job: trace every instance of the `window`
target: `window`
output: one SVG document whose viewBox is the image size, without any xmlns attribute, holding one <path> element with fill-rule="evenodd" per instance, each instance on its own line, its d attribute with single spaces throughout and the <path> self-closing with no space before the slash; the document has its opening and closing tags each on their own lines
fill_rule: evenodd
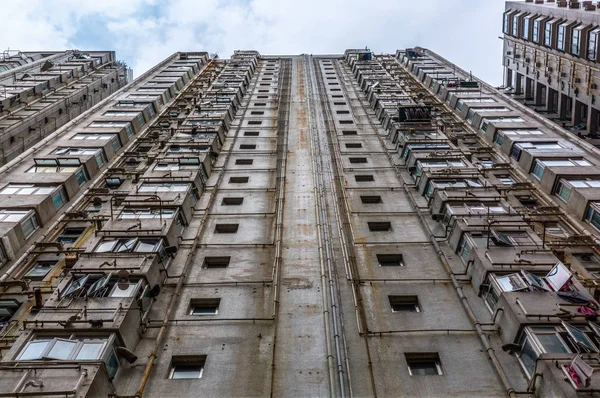
<svg viewBox="0 0 600 398">
<path fill-rule="evenodd" d="M 125 111 L 109 110 L 104 113 L 103 116 L 127 117 L 136 117 L 141 113 L 138 111 Z"/>
<path fill-rule="evenodd" d="M 580 54 L 581 32 L 584 27 L 584 26 L 580 25 L 580 26 L 573 28 L 571 42 L 571 53 L 574 55 L 579 57 Z"/>
<path fill-rule="evenodd" d="M 498 181 L 502 184 L 507 185 L 511 185 L 515 183 L 515 179 L 508 175 L 497 175 L 496 177 Z"/>
<path fill-rule="evenodd" d="M 78 156 L 92 156 L 94 155 L 102 149 L 96 148 L 79 148 L 67 147 L 65 148 L 60 148 L 56 149 L 53 153 L 57 155 Z"/>
<path fill-rule="evenodd" d="M 438 353 L 405 353 L 405 357 L 408 367 L 409 374 L 412 376 L 430 376 L 443 375 L 440 358 Z"/>
<path fill-rule="evenodd" d="M 45 337 L 43 336 L 35 337 L 27 343 L 16 359 L 19 360 L 40 360 L 44 359 L 63 360 L 97 360 L 101 359 L 110 339 L 106 337 L 93 337 L 73 335 L 68 335 L 59 337 Z"/>
<path fill-rule="evenodd" d="M 250 120 L 252 121 L 248 121 L 248 125 L 261 125 L 262 123 L 262 121 L 261 120 L 255 121 L 257 120 Z"/>
<path fill-rule="evenodd" d="M 57 262 L 55 261 L 37 261 L 34 265 L 24 276 L 25 279 L 34 280 L 43 280 L 50 271 L 56 266 Z"/>
<path fill-rule="evenodd" d="M 504 137 L 503 135 L 496 132 L 494 135 L 493 142 L 498 145 L 500 146 L 502 145 L 504 141 Z"/>
<path fill-rule="evenodd" d="M 229 182 L 230 183 L 248 183 L 249 179 L 249 177 L 230 177 Z"/>
<path fill-rule="evenodd" d="M 256 149 L 256 145 L 252 144 L 241 144 L 239 148 L 243 150 L 244 149 L 248 150 L 252 150 Z"/>
<path fill-rule="evenodd" d="M 72 281 L 66 286 L 62 293 L 62 297 L 117 297 L 122 298 L 135 297 L 140 290 L 141 284 L 141 279 L 133 277 L 124 279 L 113 273 L 94 273 L 88 274 L 74 273 Z"/>
<path fill-rule="evenodd" d="M 230 234 L 237 233 L 239 226 L 239 224 L 216 224 L 214 232 L 216 233 L 223 234 Z"/>
<path fill-rule="evenodd" d="M 574 353 L 599 352 L 593 341 L 597 336 L 597 332 L 595 328 L 587 325 L 575 326 L 562 321 L 560 325 L 529 326 L 525 327 L 519 341 L 522 350 L 516 354 L 520 364 L 526 373 L 528 377 L 532 377 L 538 357 L 542 354 L 547 353 Z"/>
<path fill-rule="evenodd" d="M 531 16 L 527 16 L 523 18 L 523 25 L 522 38 L 526 40 L 529 40 L 529 34 L 530 22 Z"/>
<path fill-rule="evenodd" d="M 0 330 L 9 322 L 12 317 L 18 310 L 21 304 L 17 300 L 11 299 L 0 299 Z"/>
<path fill-rule="evenodd" d="M 349 158 L 350 163 L 355 164 L 361 164 L 368 163 L 367 158 L 362 157 L 358 158 L 354 157 L 350 157 L 352 158 Z"/>
<path fill-rule="evenodd" d="M 94 252 L 99 253 L 127 253 L 131 252 L 146 253 L 159 253 L 163 258 L 165 254 L 163 240 L 160 238 L 142 238 L 133 237 L 129 238 L 104 238 L 95 248 Z"/>
<path fill-rule="evenodd" d="M 99 127 L 110 128 L 119 128 L 127 126 L 131 124 L 130 122 L 124 121 L 94 121 L 87 126 L 95 128 Z"/>
<path fill-rule="evenodd" d="M 399 296 L 395 295 L 393 296 L 388 296 L 392 313 L 393 312 L 415 312 L 419 313 L 421 310 L 417 296 Z"/>
<path fill-rule="evenodd" d="M 341 124 L 352 124 L 355 123 L 351 120 L 339 120 L 338 122 Z"/>
<path fill-rule="evenodd" d="M 592 226 L 598 230 L 600 230 L 600 202 L 591 202 L 587 211 L 586 215 L 586 219 Z"/>
<path fill-rule="evenodd" d="M 513 145 L 510 156 L 514 159 L 518 161 L 520 158 L 521 154 L 524 149 L 536 151 L 559 151 L 563 149 L 561 145 L 557 142 L 518 142 Z"/>
<path fill-rule="evenodd" d="M 345 145 L 347 149 L 357 149 L 362 148 L 362 143 L 346 143 Z"/>
<path fill-rule="evenodd" d="M 343 129 L 342 134 L 346 136 L 347 135 L 357 135 L 357 131 L 353 130 L 344 130 Z"/>
<path fill-rule="evenodd" d="M 65 192 L 64 188 L 60 187 L 59 189 L 54 192 L 51 196 L 52 201 L 55 208 L 56 209 L 58 209 L 64 205 L 68 200 L 67 196 Z"/>
<path fill-rule="evenodd" d="M 379 265 L 380 266 L 386 267 L 391 266 L 404 266 L 402 254 L 376 254 Z"/>
<path fill-rule="evenodd" d="M 593 165 L 585 159 L 535 159 L 531 174 L 537 179 L 541 180 L 545 167 L 566 167 L 589 166 Z"/>
<path fill-rule="evenodd" d="M 597 59 L 598 37 L 600 33 L 600 28 L 597 28 L 589 32 L 589 35 L 587 51 L 587 58 L 592 61 L 596 61 Z"/>
<path fill-rule="evenodd" d="M 504 107 L 498 107 L 500 106 L 496 107 L 487 107 L 473 108 L 473 110 L 480 113 L 485 112 L 485 113 L 496 112 L 507 112 L 512 111 L 508 108 Z"/>
<path fill-rule="evenodd" d="M 500 129 L 499 131 L 503 133 L 505 135 L 542 135 L 545 133 L 540 130 L 536 129 Z"/>
<path fill-rule="evenodd" d="M 139 192 L 185 192 L 189 190 L 191 184 L 185 183 L 144 183 L 139 187 Z"/>
<path fill-rule="evenodd" d="M 446 149 L 450 149 L 450 145 L 446 143 L 415 143 L 411 144 L 407 144 L 404 148 L 402 155 L 403 158 L 406 159 L 408 158 L 411 152 L 416 150 L 419 151 L 425 150 L 432 151 Z"/>
<path fill-rule="evenodd" d="M 544 45 L 548 47 L 552 47 L 552 25 L 558 20 L 553 20 L 546 22 L 544 32 Z"/>
<path fill-rule="evenodd" d="M 0 194 L 7 195 L 13 194 L 16 195 L 47 195 L 51 193 L 57 189 L 57 186 L 49 186 L 30 184 L 9 184 L 0 190 Z"/>
<path fill-rule="evenodd" d="M 65 244 L 72 244 L 76 242 L 86 229 L 86 227 L 66 227 L 58 237 L 55 241 Z"/>
<path fill-rule="evenodd" d="M 224 197 L 221 204 L 224 205 L 228 206 L 237 205 L 242 205 L 244 200 L 244 198 L 242 197 Z"/>
<path fill-rule="evenodd" d="M 373 195 L 374 196 L 368 195 L 370 196 L 361 196 L 361 202 L 364 204 L 378 204 L 382 203 L 382 201 L 381 196 L 377 196 Z"/>
<path fill-rule="evenodd" d="M 369 182 L 374 181 L 374 179 L 373 175 L 355 175 L 355 181 L 358 182 Z"/>
<path fill-rule="evenodd" d="M 236 159 L 235 164 L 238 165 L 252 165 L 253 163 L 253 159 Z"/>
<path fill-rule="evenodd" d="M 226 268 L 229 266 L 231 258 L 230 256 L 216 256 L 214 257 L 205 257 L 203 267 L 208 269 L 219 268 Z"/>
<path fill-rule="evenodd" d="M 541 20 L 545 17 L 541 17 L 539 18 L 538 18 L 533 21 L 532 36 L 532 41 L 536 43 L 539 43 L 539 36 L 540 24 Z"/>
<path fill-rule="evenodd" d="M 533 239 L 524 231 L 507 231 L 491 230 L 492 235 L 490 236 L 491 240 L 495 246 L 528 246 L 534 245 Z"/>
<path fill-rule="evenodd" d="M 219 310 L 220 298 L 211 298 L 209 299 L 192 299 L 190 303 L 189 315 L 201 316 L 206 315 L 217 315 Z"/>
<path fill-rule="evenodd" d="M 205 356 L 198 357 L 196 356 L 179 356 L 174 358 L 173 356 L 169 376 L 170 379 L 199 379 L 202 377 L 206 360 Z"/>
<path fill-rule="evenodd" d="M 600 258 L 596 255 L 592 253 L 583 253 L 579 254 L 572 254 L 586 270 L 591 271 L 600 271 Z"/>
<path fill-rule="evenodd" d="M 557 33 L 557 49 L 561 51 L 565 51 L 565 46 L 566 32 L 567 26 L 569 23 L 568 22 L 562 24 L 558 26 Z"/>
<path fill-rule="evenodd" d="M 246 131 L 245 133 L 244 131 L 244 136 L 259 136 L 259 132 L 257 131 Z"/>
<path fill-rule="evenodd" d="M 177 211 L 176 209 L 161 208 L 127 207 L 122 210 L 119 218 L 120 220 L 127 219 L 169 219 L 174 218 Z"/>
<path fill-rule="evenodd" d="M 368 222 L 368 227 L 370 231 L 375 232 L 387 232 L 392 230 L 392 227 L 390 222 Z"/>
<path fill-rule="evenodd" d="M 481 120 L 480 129 L 484 132 L 486 132 L 488 127 L 489 123 L 518 123 L 525 122 L 524 118 L 518 117 L 499 117 L 495 118 L 484 118 Z"/>
</svg>

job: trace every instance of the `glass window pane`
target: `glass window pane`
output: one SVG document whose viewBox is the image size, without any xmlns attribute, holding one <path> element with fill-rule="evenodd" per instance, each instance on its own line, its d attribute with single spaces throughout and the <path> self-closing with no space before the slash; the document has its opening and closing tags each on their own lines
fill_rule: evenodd
<svg viewBox="0 0 600 398">
<path fill-rule="evenodd" d="M 42 354 L 46 348 L 50 341 L 51 340 L 39 340 L 37 341 L 31 341 L 21 353 L 18 359 L 21 360 L 31 360 L 40 359 Z"/>
<path fill-rule="evenodd" d="M 101 354 L 104 343 L 102 342 L 83 342 L 80 350 L 76 355 L 75 359 L 80 360 L 94 360 L 99 359 Z"/>
<path fill-rule="evenodd" d="M 77 344 L 75 341 L 63 340 L 56 340 L 56 341 L 49 353 L 46 356 L 47 358 L 63 360 L 69 359 L 69 357 Z"/>
</svg>

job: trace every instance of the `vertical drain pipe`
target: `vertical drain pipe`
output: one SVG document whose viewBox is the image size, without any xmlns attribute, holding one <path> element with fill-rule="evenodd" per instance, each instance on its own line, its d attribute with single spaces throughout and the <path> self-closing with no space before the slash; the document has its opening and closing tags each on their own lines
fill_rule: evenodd
<svg viewBox="0 0 600 398">
<path fill-rule="evenodd" d="M 281 83 L 279 89 L 279 98 L 278 109 L 279 113 L 278 124 L 278 157 L 277 162 L 282 162 L 279 168 L 279 185 L 277 195 L 277 199 L 275 243 L 275 252 L 273 270 L 272 276 L 274 295 L 272 316 L 274 323 L 270 389 L 270 397 L 273 397 L 275 378 L 275 359 L 277 339 L 278 324 L 277 317 L 279 309 L 280 283 L 281 275 L 280 269 L 281 265 L 281 247 L 283 228 L 283 208 L 285 200 L 285 179 L 286 175 L 288 128 L 289 110 L 291 103 L 287 103 L 287 109 L 282 106 L 282 102 L 286 100 L 289 102 L 291 81 L 291 60 L 286 59 L 280 63 L 285 64 L 281 78 Z M 285 117 L 281 119 L 282 113 L 282 109 L 285 109 Z M 282 145 L 279 143 L 280 137 L 284 137 Z M 286 97 L 282 96 L 285 89 Z"/>
<path fill-rule="evenodd" d="M 324 308 L 323 313 L 324 317 L 325 339 L 327 358 L 329 393 L 331 397 L 335 395 L 335 370 L 330 339 L 331 332 L 330 319 L 331 313 L 329 309 L 332 304 L 328 299 L 327 292 L 327 272 L 325 268 L 325 249 L 323 243 L 326 234 L 324 227 L 324 200 L 322 174 L 323 173 L 319 146 L 315 134 L 317 130 L 313 124 L 312 111 L 311 107 L 314 109 L 312 96 L 314 88 L 310 82 L 311 76 L 310 60 L 308 55 L 304 55 L 304 84 L 307 95 L 307 104 L 308 110 L 307 114 L 309 133 L 311 137 L 311 148 L 312 168 L 315 185 L 314 189 L 315 197 L 315 214 L 317 218 L 317 231 L 322 299 L 324 304 Z M 340 395 L 344 397 L 343 383 L 340 379 Z M 319 151 L 317 155 L 315 149 Z"/>
</svg>

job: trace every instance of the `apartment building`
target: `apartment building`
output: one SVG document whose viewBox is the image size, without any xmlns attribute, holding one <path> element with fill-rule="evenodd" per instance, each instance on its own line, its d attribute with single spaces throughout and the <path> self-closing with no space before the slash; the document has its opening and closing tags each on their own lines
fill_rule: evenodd
<svg viewBox="0 0 600 398">
<path fill-rule="evenodd" d="M 256 51 L 236 51 L 230 59 L 211 59 L 205 52 L 177 52 L 45 138 L 0 169 L 0 396 L 168 397 L 223 396 L 412 396 L 428 397 L 579 396 L 599 392 L 600 323 L 596 321 L 600 296 L 600 151 L 591 143 L 576 136 L 513 97 L 486 84 L 428 49 L 412 48 L 378 56 L 367 49 L 350 49 L 339 55 L 265 56 Z"/>
<path fill-rule="evenodd" d="M 0 57 L 0 165 L 5 164 L 18 156 L 56 130 L 110 96 L 130 81 L 130 69 L 116 60 L 114 51 L 90 51 L 69 50 L 62 52 L 18 52 L 4 51 Z"/>
<path fill-rule="evenodd" d="M 592 1 L 538 0 L 507 1 L 503 21 L 504 45 L 503 64 L 505 68 L 505 93 L 516 99 L 582 138 L 591 140 L 594 145 L 598 145 L 599 106 L 596 102 L 600 75 L 598 75 L 598 55 L 600 14 L 597 3 Z"/>
</svg>

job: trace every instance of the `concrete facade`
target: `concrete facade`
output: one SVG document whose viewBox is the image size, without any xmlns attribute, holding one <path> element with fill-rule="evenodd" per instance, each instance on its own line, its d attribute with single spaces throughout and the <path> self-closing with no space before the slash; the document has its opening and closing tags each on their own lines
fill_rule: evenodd
<svg viewBox="0 0 600 398">
<path fill-rule="evenodd" d="M 574 377 L 574 366 L 597 368 L 600 332 L 593 320 L 598 307 L 600 203 L 596 181 L 600 173 L 600 151 L 429 50 L 414 48 L 377 56 L 367 49 L 326 56 L 277 56 L 237 50 L 229 60 L 212 59 L 204 52 L 175 53 L 127 86 L 119 90 L 0 169 L 1 323 L 0 396 L 180 397 L 213 396 L 391 396 L 430 397 L 575 396 L 597 393 L 597 375 Z"/>
</svg>

